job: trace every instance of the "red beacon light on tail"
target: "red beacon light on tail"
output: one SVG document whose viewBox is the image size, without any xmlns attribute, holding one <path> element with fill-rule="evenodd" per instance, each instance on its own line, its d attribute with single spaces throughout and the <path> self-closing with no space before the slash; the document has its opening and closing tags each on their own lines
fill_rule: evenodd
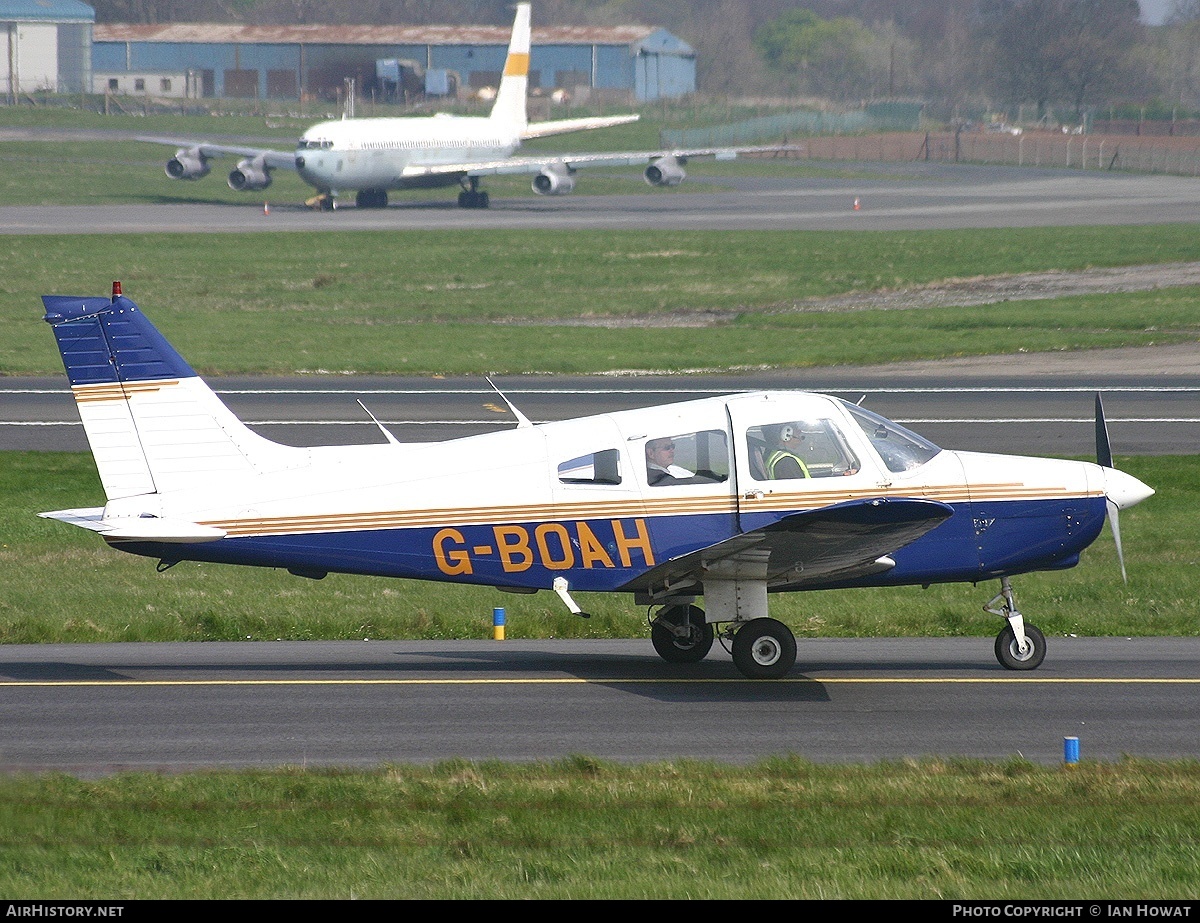
<svg viewBox="0 0 1200 923">
<path fill-rule="evenodd" d="M 113 281 L 112 288 L 111 299 L 114 303 L 122 294 L 121 285 L 120 281 Z"/>
</svg>

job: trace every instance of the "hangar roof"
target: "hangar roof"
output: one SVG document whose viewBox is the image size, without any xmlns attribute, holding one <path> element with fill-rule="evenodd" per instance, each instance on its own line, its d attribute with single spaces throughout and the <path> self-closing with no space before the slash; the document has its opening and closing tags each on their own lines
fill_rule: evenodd
<svg viewBox="0 0 1200 923">
<path fill-rule="evenodd" d="M 95 13 L 92 7 L 76 0 L 0 0 L 0 22 L 50 22 L 89 23 L 94 22 Z"/>
<path fill-rule="evenodd" d="M 421 26 L 353 25 L 250 25 L 199 23 L 176 23 L 172 24 L 96 24 L 92 38 L 97 42 L 270 44 L 459 45 L 506 45 L 511 35 L 511 26 L 425 25 Z M 636 25 L 619 26 L 569 26 L 533 27 L 532 42 L 537 45 L 562 45 L 566 44 L 635 45 L 664 31 L 657 27 Z"/>
</svg>

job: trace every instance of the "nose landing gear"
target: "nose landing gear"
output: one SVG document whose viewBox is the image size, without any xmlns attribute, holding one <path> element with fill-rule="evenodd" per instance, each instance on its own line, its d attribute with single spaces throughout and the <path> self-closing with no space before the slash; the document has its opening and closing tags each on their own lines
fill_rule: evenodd
<svg viewBox="0 0 1200 923">
<path fill-rule="evenodd" d="M 1046 655 L 1046 642 L 1043 633 L 1035 626 L 1025 623 L 1022 615 L 1018 610 L 1009 578 L 1004 576 L 1001 580 L 1001 592 L 984 606 L 985 611 L 1007 618 L 1008 624 L 998 635 L 995 642 L 995 654 L 999 663 L 1007 669 L 1021 671 L 1033 670 L 1040 666 Z"/>
</svg>

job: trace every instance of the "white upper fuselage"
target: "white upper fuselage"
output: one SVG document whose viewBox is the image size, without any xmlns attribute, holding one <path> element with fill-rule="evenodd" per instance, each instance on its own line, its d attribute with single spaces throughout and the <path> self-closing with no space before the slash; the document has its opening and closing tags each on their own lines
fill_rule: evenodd
<svg viewBox="0 0 1200 923">
<path fill-rule="evenodd" d="M 428 117 L 349 119 L 320 123 L 307 130 L 296 148 L 297 168 L 301 178 L 316 188 L 331 191 L 357 189 L 395 189 L 410 186 L 449 185 L 458 181 L 460 173 L 440 173 L 427 168 L 484 163 L 509 157 L 520 145 L 519 129 L 491 118 L 440 114 Z"/>
</svg>

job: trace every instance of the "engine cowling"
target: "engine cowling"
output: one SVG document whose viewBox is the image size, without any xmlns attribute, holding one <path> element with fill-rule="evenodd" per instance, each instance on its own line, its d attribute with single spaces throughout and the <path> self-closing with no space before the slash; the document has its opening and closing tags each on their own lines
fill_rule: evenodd
<svg viewBox="0 0 1200 923">
<path fill-rule="evenodd" d="M 255 158 L 248 158 L 241 160 L 228 176 L 228 186 L 235 191 L 251 191 L 265 189 L 272 183 L 271 171 L 265 167 L 264 159 L 260 156 Z"/>
<path fill-rule="evenodd" d="M 539 195 L 562 195 L 569 194 L 575 187 L 575 179 L 571 170 L 562 164 L 550 164 L 535 176 L 532 182 L 532 190 Z"/>
<path fill-rule="evenodd" d="M 190 180 L 202 178 L 210 172 L 210 168 L 207 158 L 203 156 L 197 148 L 178 150 L 173 158 L 166 163 L 165 171 L 168 176 L 175 179 Z"/>
<path fill-rule="evenodd" d="M 686 173 L 683 168 L 681 159 L 671 156 L 654 159 L 644 171 L 644 177 L 647 183 L 653 186 L 663 187 L 676 186 L 683 182 L 686 177 Z"/>
</svg>

